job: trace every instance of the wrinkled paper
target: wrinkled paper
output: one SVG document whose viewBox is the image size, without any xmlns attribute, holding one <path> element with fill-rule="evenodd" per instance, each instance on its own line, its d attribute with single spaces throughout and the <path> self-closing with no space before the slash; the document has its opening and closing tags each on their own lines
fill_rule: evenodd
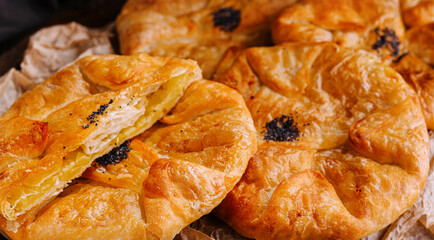
<svg viewBox="0 0 434 240">
<path fill-rule="evenodd" d="M 108 54 L 114 52 L 109 39 L 112 34 L 108 31 L 87 28 L 77 23 L 73 22 L 65 25 L 58 25 L 42 29 L 32 36 L 22 62 L 20 66 L 22 70 L 11 69 L 4 75 L 0 77 L 0 116 L 4 113 L 23 92 L 27 91 L 54 73 L 84 56 Z M 393 223 L 380 231 L 362 239 L 369 240 L 416 239 L 421 240 L 434 238 L 434 161 L 431 161 L 429 175 L 424 188 L 415 204 Z M 174 239 L 181 240 L 221 240 L 225 239 L 246 240 L 243 236 L 238 235 L 235 231 L 212 215 L 206 215 L 181 231 Z M 430 160 L 434 154 L 434 133 L 430 133 Z"/>
<path fill-rule="evenodd" d="M 29 90 L 62 68 L 67 66 L 82 57 L 90 55 L 99 55 L 113 53 L 113 49 L 109 39 L 112 34 L 106 31 L 87 28 L 77 23 L 73 22 L 65 25 L 58 25 L 46 28 L 40 30 L 30 37 L 29 43 L 24 55 L 22 63 L 20 65 L 21 70 L 19 71 L 13 68 L 0 78 L 0 115 L 2 115 L 22 93 Z"/>
</svg>

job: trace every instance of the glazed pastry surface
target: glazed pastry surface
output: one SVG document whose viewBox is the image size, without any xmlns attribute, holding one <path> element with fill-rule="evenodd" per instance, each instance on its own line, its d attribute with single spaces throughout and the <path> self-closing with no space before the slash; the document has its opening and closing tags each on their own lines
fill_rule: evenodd
<svg viewBox="0 0 434 240">
<path fill-rule="evenodd" d="M 426 24 L 417 26 L 410 29 L 406 32 L 406 43 L 408 46 L 408 51 L 412 54 L 423 60 L 430 65 L 434 65 L 434 22 Z"/>
<path fill-rule="evenodd" d="M 418 58 L 411 54 L 402 57 L 398 62 L 393 63 L 391 66 L 398 72 L 399 72 L 409 85 L 415 90 L 419 97 L 423 113 L 428 129 L 434 129 L 434 68 L 422 60 Z"/>
<path fill-rule="evenodd" d="M 297 1 L 295 0 L 227 0 L 215 0 L 211 1 L 203 0 L 159 0 L 155 1 L 137 0 L 129 0 L 124 7 L 116 22 L 117 29 L 120 39 L 121 53 L 126 54 L 145 52 L 157 56 L 173 56 L 197 60 L 205 78 L 211 79 L 219 68 L 225 68 L 220 63 L 221 59 L 233 59 L 244 47 L 267 45 L 271 44 L 270 25 L 278 13 L 285 7 Z"/>
<path fill-rule="evenodd" d="M 279 16 L 273 24 L 272 30 L 273 40 L 276 44 L 287 42 L 333 42 L 341 46 L 353 48 L 361 48 L 379 55 L 385 61 L 389 61 L 398 56 L 401 48 L 400 42 L 403 40 L 405 29 L 401 18 L 400 5 L 399 0 L 387 0 L 383 1 L 369 0 L 333 0 L 329 1 L 317 0 L 302 0 L 285 9 Z"/>
<path fill-rule="evenodd" d="M 427 23 L 434 22 L 434 0 L 401 0 L 401 4 L 403 19 L 405 24 L 409 27 L 426 24 Z"/>
<path fill-rule="evenodd" d="M 92 165 L 82 176 L 91 180 L 78 180 L 47 205 L 33 209 L 22 217 L 24 224 L 15 232 L 6 232 L 15 239 L 171 239 L 186 226 L 209 212 L 218 205 L 239 180 L 246 169 L 248 161 L 256 150 L 255 130 L 251 117 L 242 97 L 234 90 L 221 84 L 205 80 L 201 80 L 191 84 L 174 108 L 157 123 L 141 135 L 120 145 L 108 154 L 96 159 Z M 7 229 L 4 219 L 0 224 Z"/>
<path fill-rule="evenodd" d="M 119 144 L 145 131 L 166 114 L 179 100 L 188 86 L 201 78 L 199 66 L 193 61 L 168 58 L 153 58 L 145 54 L 122 56 L 111 55 L 86 57 L 53 75 L 30 91 L 22 95 L 0 119 L 0 203 L 1 215 L 8 220 L 8 230 L 14 231 L 22 223 L 19 217 L 31 209 L 44 203 L 63 190 L 69 181 L 80 176 L 95 158 L 103 155 Z"/>
<path fill-rule="evenodd" d="M 260 239 L 359 239 L 379 230 L 392 222 L 414 203 L 424 184 L 428 169 L 428 138 L 426 126 L 417 95 L 396 71 L 382 63 L 377 57 L 362 50 L 351 50 L 332 43 L 286 43 L 278 46 L 252 48 L 245 50 L 229 69 L 217 79 L 241 92 L 252 115 L 257 132 L 258 150 L 252 158 L 241 180 L 214 212 L 219 217 L 245 237 Z"/>
<path fill-rule="evenodd" d="M 434 23 L 429 23 L 427 24 L 415 26 L 406 31 L 405 39 L 404 43 L 407 48 L 406 52 L 403 54 L 390 65 L 399 72 L 406 81 L 416 92 L 419 96 L 424 116 L 429 129 L 434 129 L 434 100 L 434 71 L 433 67 L 434 61 Z"/>
</svg>

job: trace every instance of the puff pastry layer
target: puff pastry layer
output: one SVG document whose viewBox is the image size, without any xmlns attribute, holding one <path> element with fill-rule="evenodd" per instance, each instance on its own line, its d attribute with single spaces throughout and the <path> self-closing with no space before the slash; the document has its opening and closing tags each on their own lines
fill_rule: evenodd
<svg viewBox="0 0 434 240">
<path fill-rule="evenodd" d="M 407 26 L 411 27 L 419 25 L 422 25 L 427 23 L 434 22 L 434 0 L 402 0 L 401 3 L 402 13 L 404 22 Z"/>
<path fill-rule="evenodd" d="M 197 60 L 202 70 L 205 78 L 211 79 L 221 66 L 220 62 L 222 58 L 234 59 L 241 49 L 250 46 L 256 46 L 269 45 L 271 41 L 269 25 L 278 13 L 285 7 L 297 1 L 295 0 L 217 0 L 213 1 L 203 0 L 159 0 L 155 1 L 137 0 L 128 0 L 116 22 L 120 40 L 121 51 L 124 55 L 143 51 L 156 56 L 173 56 Z"/>
<path fill-rule="evenodd" d="M 432 66 L 434 63 L 434 23 L 427 24 L 416 26 L 406 32 L 405 43 L 408 47 L 408 51 L 390 65 L 400 73 L 410 86 L 412 86 L 419 96 L 424 116 L 429 129 L 434 129 L 434 70 Z"/>
<path fill-rule="evenodd" d="M 208 213 L 218 205 L 239 180 L 246 169 L 248 161 L 256 150 L 255 128 L 249 112 L 242 97 L 233 89 L 218 83 L 203 80 L 192 83 L 172 111 L 149 129 L 129 143 L 127 158 L 116 164 L 109 164 L 105 161 L 97 161 L 82 175 L 90 180 L 79 180 L 46 206 L 35 208 L 23 216 L 24 225 L 15 232 L 6 232 L 16 239 L 171 239 L 183 228 L 203 215 Z M 6 222 L 0 220 L 0 225 L 5 228 Z M 117 154 L 125 150 L 117 149 Z"/>
<path fill-rule="evenodd" d="M 387 0 L 383 1 L 369 0 L 333 0 L 329 1 L 317 0 L 301 0 L 283 11 L 274 23 L 272 29 L 273 41 L 277 44 L 285 42 L 334 42 L 341 46 L 355 48 L 361 48 L 379 55 L 384 61 L 389 60 L 399 55 L 400 47 L 399 43 L 403 40 L 405 29 L 401 19 L 400 4 L 399 0 Z"/>
<path fill-rule="evenodd" d="M 15 228 L 21 224 L 18 217 L 34 207 L 42 204 L 60 192 L 69 181 L 80 176 L 94 159 L 108 152 L 118 144 L 145 131 L 168 112 L 178 101 L 191 83 L 201 78 L 199 66 L 193 61 L 168 58 L 152 58 L 145 54 L 130 56 L 118 56 L 112 55 L 87 57 L 58 72 L 30 91 L 22 95 L 0 119 L 0 205 L 1 215 L 11 221 L 8 227 Z"/>
<path fill-rule="evenodd" d="M 247 49 L 218 80 L 241 92 L 252 115 L 257 131 L 258 151 L 251 159 L 245 174 L 236 186 L 215 210 L 217 215 L 244 236 L 260 239 L 357 239 L 379 230 L 390 223 L 413 204 L 424 184 L 428 169 L 428 137 L 425 123 L 417 95 L 396 71 L 380 62 L 378 58 L 364 51 L 341 48 L 332 43 L 288 43 L 277 46 Z"/>
<path fill-rule="evenodd" d="M 399 72 L 406 81 L 416 92 L 419 96 L 422 109 L 424 116 L 428 129 L 434 129 L 434 68 L 420 59 L 411 54 L 402 57 L 398 62 L 396 62 L 391 65 L 395 70 Z"/>
<path fill-rule="evenodd" d="M 406 40 L 408 47 L 408 51 L 414 55 L 420 58 L 429 64 L 434 65 L 434 22 L 426 24 L 417 26 L 412 28 L 406 32 Z"/>
</svg>

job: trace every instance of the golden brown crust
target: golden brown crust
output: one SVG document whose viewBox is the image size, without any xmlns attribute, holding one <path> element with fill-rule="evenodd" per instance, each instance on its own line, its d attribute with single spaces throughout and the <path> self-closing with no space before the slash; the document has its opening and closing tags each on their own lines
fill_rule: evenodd
<svg viewBox="0 0 434 240">
<path fill-rule="evenodd" d="M 94 162 L 91 167 L 84 172 L 82 176 L 91 179 L 118 187 L 129 189 L 139 193 L 142 191 L 142 183 L 147 176 L 150 168 L 154 161 L 158 160 L 161 157 L 151 148 L 139 140 L 133 139 L 129 145 L 130 150 L 128 153 L 128 158 L 123 160 L 121 164 L 114 164 L 102 165 L 97 162 Z"/>
<path fill-rule="evenodd" d="M 409 27 L 417 26 L 418 25 L 422 25 L 434 21 L 434 0 L 402 0 L 401 3 L 403 19 L 405 24 Z"/>
<path fill-rule="evenodd" d="M 390 223 L 406 210 L 416 199 L 425 182 L 428 168 L 428 137 L 424 120 L 417 96 L 397 72 L 382 63 L 374 56 L 366 52 L 341 48 L 331 43 L 310 44 L 306 43 L 288 43 L 273 47 L 253 48 L 247 49 L 226 73 L 217 80 L 233 87 L 242 93 L 253 118 L 258 134 L 258 151 L 250 161 L 245 175 L 214 212 L 240 233 L 248 237 L 260 239 L 358 239 L 380 229 Z M 300 134 L 289 141 L 270 140 L 267 124 L 283 115 L 291 116 L 293 133 Z M 252 74 L 238 74 L 248 71 Z M 275 128 L 283 127 L 282 123 Z"/>
<path fill-rule="evenodd" d="M 144 131 L 171 109 L 179 99 L 189 84 L 200 78 L 200 69 L 193 61 L 167 58 L 152 58 L 145 54 L 139 54 L 134 56 L 118 56 L 112 55 L 87 57 L 60 71 L 30 91 L 21 96 L 1 118 L 2 134 L 0 140 L 1 151 L 0 166 L 0 203 L 1 215 L 11 221 L 17 220 L 18 216 L 58 194 L 70 180 L 80 176 L 93 159 L 104 154 L 118 144 Z M 158 94 L 164 93 L 171 87 L 171 102 L 158 98 Z M 153 111 L 149 108 L 159 103 L 161 107 L 156 106 Z"/>
<path fill-rule="evenodd" d="M 412 54 L 420 58 L 429 64 L 434 65 L 434 22 L 423 25 L 417 26 L 412 28 L 406 32 L 406 39 L 408 47 L 408 51 Z"/>
<path fill-rule="evenodd" d="M 21 220 L 25 223 L 16 232 L 6 231 L 14 239 L 75 239 L 79 238 L 110 239 L 171 239 L 186 226 L 210 211 L 218 205 L 239 180 L 244 172 L 249 159 L 256 150 L 255 128 L 248 110 L 242 98 L 237 92 L 221 84 L 205 80 L 192 83 L 174 109 L 157 124 L 129 144 L 128 158 L 116 164 L 103 165 L 96 163 L 83 174 L 94 181 L 80 180 L 68 188 L 58 197 L 46 206 L 29 212 Z M 0 225 L 4 228 L 8 224 L 5 219 L 0 219 Z M 219 104 L 210 104 L 211 100 Z"/>
<path fill-rule="evenodd" d="M 429 65 L 420 59 L 411 54 L 401 58 L 398 62 L 392 64 L 391 66 L 398 72 L 399 72 L 406 81 L 416 92 L 419 96 L 420 101 L 424 116 L 428 129 L 434 129 L 434 69 Z"/>
<path fill-rule="evenodd" d="M 202 69 L 205 78 L 212 78 L 220 66 L 220 61 L 234 49 L 239 49 L 251 46 L 258 46 L 270 43 L 269 30 L 269 24 L 283 8 L 295 2 L 297 0 L 275 0 L 271 1 L 261 0 L 226 1 L 222 0 L 213 1 L 197 0 L 178 0 L 174 1 L 162 0 L 153 1 L 137 0 L 129 0 L 124 7 L 116 22 L 118 34 L 120 38 L 121 52 L 125 54 L 140 52 L 146 52 L 155 56 L 172 56 L 197 60 Z M 221 22 L 212 18 L 221 10 L 223 15 Z"/>
<path fill-rule="evenodd" d="M 16 232 L 5 231 L 13 239 L 63 239 L 67 240 L 71 239 L 87 239 L 91 238 L 98 239 L 145 239 L 146 232 L 142 230 L 146 227 L 141 217 L 139 195 L 135 192 L 127 189 L 117 188 L 113 188 L 106 185 L 81 179 L 74 182 L 58 197 L 48 205 L 33 214 L 33 220 L 29 220 Z M 2 218 L 1 223 L 3 227 L 6 223 Z"/>
<path fill-rule="evenodd" d="M 302 0 L 284 10 L 273 24 L 272 30 L 273 40 L 276 44 L 287 42 L 334 42 L 341 46 L 356 48 L 361 48 L 380 55 L 385 61 L 397 56 L 400 50 L 398 44 L 403 39 L 405 29 L 401 19 L 400 6 L 399 0 L 389 0 L 385 1 L 367 0 L 363 1 L 355 0 L 334 0 L 330 1 L 314 0 Z M 382 42 L 381 36 L 386 36 L 385 40 L 392 41 L 388 46 Z M 396 39 L 392 40 L 392 32 Z"/>
</svg>

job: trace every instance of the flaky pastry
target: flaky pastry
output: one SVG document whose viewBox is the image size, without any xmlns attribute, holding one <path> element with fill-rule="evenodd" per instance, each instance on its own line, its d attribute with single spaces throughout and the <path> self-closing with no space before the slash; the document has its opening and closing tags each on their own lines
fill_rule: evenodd
<svg viewBox="0 0 434 240">
<path fill-rule="evenodd" d="M 434 69 L 432 66 L 434 63 L 434 22 L 418 26 L 415 26 L 406 32 L 405 40 L 405 44 L 408 48 L 407 52 L 402 55 L 390 65 L 400 73 L 410 86 L 412 86 L 419 96 L 424 116 L 429 129 L 434 129 Z"/>
<path fill-rule="evenodd" d="M 409 52 L 414 55 L 420 58 L 429 64 L 434 65 L 434 22 L 426 24 L 417 26 L 410 29 L 406 32 L 406 41 Z"/>
<path fill-rule="evenodd" d="M 434 0 L 401 0 L 401 4 L 403 19 L 405 24 L 410 27 L 421 25 L 431 22 L 434 22 Z"/>
<path fill-rule="evenodd" d="M 179 100 L 188 86 L 201 78 L 200 70 L 196 63 L 190 60 L 150 57 L 144 53 L 132 56 L 121 56 L 111 55 L 86 57 L 53 75 L 30 91 L 22 95 L 0 119 L 0 205 L 1 215 L 8 220 L 8 230 L 14 231 L 21 223 L 19 216 L 33 208 L 42 204 L 63 190 L 69 181 L 80 176 L 95 158 L 103 155 L 119 144 L 145 131 L 168 112 Z"/>
<path fill-rule="evenodd" d="M 211 79 L 218 68 L 226 67 L 218 65 L 221 59 L 233 59 L 241 49 L 250 46 L 256 46 L 269 45 L 271 41 L 269 25 L 278 13 L 285 7 L 297 1 L 295 0 L 218 0 L 213 1 L 203 0 L 158 0 L 154 1 L 138 0 L 129 0 L 123 8 L 116 22 L 117 30 L 119 34 L 121 51 L 124 55 L 139 52 L 145 52 L 157 56 L 173 56 L 197 60 L 203 71 L 204 78 Z"/>
<path fill-rule="evenodd" d="M 92 180 L 80 179 L 70 186 L 55 199 L 45 206 L 34 208 L 23 216 L 23 225 L 15 232 L 7 232 L 14 239 L 171 239 L 186 226 L 210 211 L 218 205 L 239 180 L 246 169 L 248 161 L 256 150 L 255 128 L 249 112 L 242 97 L 234 90 L 219 83 L 203 80 L 192 83 L 186 90 L 184 95 L 170 113 L 137 138 L 127 141 L 102 157 L 96 159 L 92 166 L 82 176 Z M 5 228 L 6 222 L 0 220 L 0 225 Z"/>
<path fill-rule="evenodd" d="M 399 55 L 400 47 L 400 43 L 404 36 L 405 29 L 401 19 L 400 4 L 399 0 L 382 0 L 384 1 L 370 0 L 301 0 L 283 11 L 273 24 L 272 30 L 273 40 L 276 44 L 287 42 L 334 42 L 341 46 L 355 48 L 359 48 L 376 53 L 385 61 L 390 60 Z"/>
<path fill-rule="evenodd" d="M 244 236 L 259 239 L 359 239 L 388 225 L 403 213 L 417 198 L 425 182 L 428 170 L 428 135 L 417 95 L 395 70 L 385 65 L 375 56 L 365 51 L 342 48 L 332 43 L 288 43 L 277 46 L 247 49 L 218 80 L 241 92 L 252 115 L 257 131 L 258 151 L 251 159 L 245 174 L 236 186 L 216 209 L 215 214 Z"/>
<path fill-rule="evenodd" d="M 399 61 L 395 62 L 391 65 L 397 72 L 399 72 L 406 81 L 416 92 L 419 96 L 423 114 L 427 125 L 428 129 L 434 129 L 434 68 L 420 59 L 411 54 L 399 58 Z"/>
</svg>

